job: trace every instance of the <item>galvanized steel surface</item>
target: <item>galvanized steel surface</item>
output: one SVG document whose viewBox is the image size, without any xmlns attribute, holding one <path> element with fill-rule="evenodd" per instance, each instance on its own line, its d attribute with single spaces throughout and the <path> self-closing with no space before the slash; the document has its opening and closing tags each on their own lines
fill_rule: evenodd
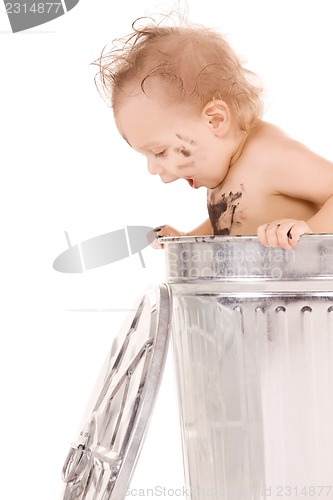
<svg viewBox="0 0 333 500">
<path fill-rule="evenodd" d="M 172 329 L 180 402 L 186 481 L 191 500 L 206 500 L 210 498 L 225 500 L 278 500 L 282 497 L 295 500 L 306 497 L 333 500 L 333 235 L 306 235 L 292 251 L 263 247 L 255 237 L 164 238 L 173 313 Z"/>
</svg>

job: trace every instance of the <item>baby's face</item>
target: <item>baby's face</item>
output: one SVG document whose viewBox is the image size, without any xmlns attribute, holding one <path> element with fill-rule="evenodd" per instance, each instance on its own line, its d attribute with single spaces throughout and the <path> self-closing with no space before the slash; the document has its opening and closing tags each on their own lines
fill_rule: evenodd
<svg viewBox="0 0 333 500">
<path fill-rule="evenodd" d="M 151 174 L 158 174 L 164 183 L 172 182 L 178 179 L 185 179 L 191 187 L 196 188 L 203 186 L 210 188 L 214 188 L 222 182 L 227 173 L 230 163 L 231 154 L 225 146 L 223 139 L 214 135 L 204 119 L 200 115 L 188 110 L 185 106 L 165 104 L 162 99 L 146 95 L 142 92 L 134 97 L 127 97 L 115 115 L 115 119 L 118 130 L 132 148 L 146 156 L 148 165 L 148 169 Z"/>
</svg>

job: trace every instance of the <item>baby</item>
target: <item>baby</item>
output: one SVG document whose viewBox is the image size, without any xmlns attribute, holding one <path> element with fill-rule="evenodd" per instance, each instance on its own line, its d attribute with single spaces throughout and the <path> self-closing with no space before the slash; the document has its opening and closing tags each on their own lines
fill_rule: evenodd
<svg viewBox="0 0 333 500">
<path fill-rule="evenodd" d="M 100 81 L 98 85 L 108 98 L 112 107 L 117 128 L 129 145 L 147 158 L 148 172 L 159 175 L 165 184 L 182 178 L 194 189 L 206 186 L 209 218 L 198 227 L 185 233 L 168 226 L 156 227 L 158 236 L 201 235 L 257 235 L 263 245 L 291 249 L 305 233 L 333 233 L 333 164 L 291 138 L 276 126 L 262 120 L 262 89 L 254 74 L 242 66 L 241 62 L 225 39 L 218 32 L 199 26 L 186 24 L 173 27 L 150 24 L 136 28 L 134 22 L 133 33 L 98 60 Z"/>
</svg>

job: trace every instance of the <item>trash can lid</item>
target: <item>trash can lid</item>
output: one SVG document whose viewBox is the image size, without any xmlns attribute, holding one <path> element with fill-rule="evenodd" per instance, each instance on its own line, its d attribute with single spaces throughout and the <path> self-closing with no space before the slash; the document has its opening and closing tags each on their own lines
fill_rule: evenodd
<svg viewBox="0 0 333 500">
<path fill-rule="evenodd" d="M 81 500 L 93 498 L 97 500 L 119 500 L 124 498 L 145 436 L 164 366 L 168 346 L 170 309 L 169 304 L 169 292 L 166 284 L 160 284 L 155 288 L 149 289 L 139 303 L 136 312 L 129 315 L 119 334 L 115 339 L 93 392 L 77 440 L 72 444 L 62 471 L 63 479 L 66 484 L 63 500 Z"/>
<path fill-rule="evenodd" d="M 89 270 L 106 265 L 128 257 L 133 254 L 138 253 L 143 267 L 145 267 L 141 251 L 151 243 L 156 235 L 151 227 L 143 226 L 125 226 L 121 229 L 96 236 L 77 244 L 72 245 L 67 232 L 65 233 L 69 247 L 56 258 L 53 263 L 53 268 L 57 271 L 67 273 L 82 273 Z"/>
</svg>

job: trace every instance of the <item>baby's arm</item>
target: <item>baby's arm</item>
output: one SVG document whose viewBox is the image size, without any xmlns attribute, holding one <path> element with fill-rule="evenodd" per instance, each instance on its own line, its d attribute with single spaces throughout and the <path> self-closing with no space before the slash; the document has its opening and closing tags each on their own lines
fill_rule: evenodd
<svg viewBox="0 0 333 500">
<path fill-rule="evenodd" d="M 167 237 L 172 236 L 197 236 L 212 235 L 212 229 L 209 218 L 196 228 L 187 233 L 182 231 L 178 231 L 178 230 L 168 225 L 160 226 L 154 229 L 156 233 L 156 238 L 151 245 L 155 248 L 162 248 L 165 246 L 157 242 L 159 238 L 163 236 Z"/>
<path fill-rule="evenodd" d="M 207 220 L 206 220 L 196 228 L 187 233 L 188 236 L 203 236 L 212 235 L 213 233 L 212 228 L 209 217 Z"/>
<path fill-rule="evenodd" d="M 286 147 L 272 153 L 275 164 L 274 168 L 270 169 L 268 182 L 277 195 L 282 194 L 296 199 L 314 203 L 321 207 L 314 215 L 307 220 L 287 219 L 279 219 L 260 226 L 257 232 L 259 240 L 266 246 L 279 247 L 290 249 L 296 245 L 301 235 L 308 233 L 333 233 L 333 163 L 314 153 L 295 141 L 288 141 Z"/>
</svg>

